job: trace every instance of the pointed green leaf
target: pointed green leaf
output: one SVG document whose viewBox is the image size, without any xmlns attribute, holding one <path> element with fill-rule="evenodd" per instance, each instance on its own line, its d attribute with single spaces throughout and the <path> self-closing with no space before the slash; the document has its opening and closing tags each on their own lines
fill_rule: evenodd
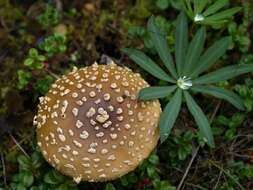
<svg viewBox="0 0 253 190">
<path fill-rule="evenodd" d="M 166 86 L 152 87 L 148 87 L 140 90 L 139 95 L 139 99 L 144 100 L 148 100 L 160 98 L 163 98 L 171 94 L 177 87 L 178 86 L 175 85 L 171 86 Z"/>
<path fill-rule="evenodd" d="M 190 89 L 196 92 L 198 92 L 208 94 L 214 96 L 218 98 L 223 99 L 229 102 L 238 109 L 240 110 L 244 110 L 244 104 L 242 100 L 238 95 L 231 91 L 217 87 L 213 86 L 194 86 Z"/>
<path fill-rule="evenodd" d="M 184 95 L 186 102 L 188 108 L 190 112 L 193 116 L 200 130 L 200 132 L 203 136 L 207 142 L 207 143 L 210 147 L 214 147 L 214 141 L 213 136 L 210 125 L 207 118 L 201 109 L 192 97 L 187 91 L 184 91 Z"/>
<path fill-rule="evenodd" d="M 192 73 L 192 69 L 196 68 L 197 62 L 203 50 L 206 36 L 206 31 L 204 27 L 200 28 L 190 43 L 187 52 L 186 59 L 186 63 L 184 66 L 184 75 L 188 76 L 191 71 Z"/>
<path fill-rule="evenodd" d="M 193 13 L 193 9 L 190 1 L 188 0 L 184 0 L 184 3 L 183 3 L 188 11 L 193 15 L 194 11 Z"/>
<path fill-rule="evenodd" d="M 149 19 L 148 24 L 148 26 L 147 27 L 153 43 L 157 52 L 159 55 L 164 64 L 174 78 L 177 78 L 177 75 L 176 70 L 174 65 L 173 60 L 171 56 L 170 51 L 168 47 L 167 42 L 165 35 L 161 32 L 159 28 L 156 26 L 154 17 L 153 16 Z"/>
<path fill-rule="evenodd" d="M 228 20 L 217 20 L 213 21 L 207 20 L 208 21 L 204 20 L 203 19 L 202 24 L 207 25 L 213 25 L 211 26 L 216 27 L 220 25 L 225 25 L 223 24 L 228 22 Z"/>
<path fill-rule="evenodd" d="M 222 81 L 227 80 L 242 74 L 250 72 L 253 72 L 253 64 L 248 64 L 246 65 L 236 65 L 224 67 L 218 70 L 204 75 L 194 80 L 193 81 L 193 85 L 198 84 L 207 84 L 216 83 Z"/>
<path fill-rule="evenodd" d="M 166 106 L 161 115 L 160 122 L 160 136 L 161 142 L 164 142 L 166 140 L 170 133 L 172 128 L 173 127 L 180 110 L 182 101 L 182 91 L 181 89 L 177 89 L 176 93 L 173 96 L 170 101 Z"/>
<path fill-rule="evenodd" d="M 175 83 L 175 80 L 166 74 L 158 65 L 154 63 L 152 59 L 151 59 L 142 52 L 138 50 L 129 48 L 125 48 L 121 50 L 128 55 L 131 59 L 143 69 L 150 73 L 152 75 L 159 79 L 163 80 L 168 82 Z"/>
<path fill-rule="evenodd" d="M 220 57 L 224 55 L 230 43 L 231 39 L 230 37 L 225 37 L 215 42 L 212 46 L 207 49 L 205 53 L 201 56 L 195 68 L 193 68 L 191 74 L 190 72 L 190 77 L 194 77 L 203 72 L 213 65 Z"/>
<path fill-rule="evenodd" d="M 183 0 L 181 4 L 182 6 L 182 8 L 190 18 L 194 17 L 194 15 L 192 7 L 190 3 L 191 2 L 187 0 Z"/>
<path fill-rule="evenodd" d="M 176 63 L 178 74 L 179 76 L 180 74 L 181 76 L 184 65 L 188 43 L 188 27 L 187 18 L 184 13 L 185 12 L 181 12 L 179 16 L 177 18 L 176 25 L 175 44 L 175 51 Z"/>
<path fill-rule="evenodd" d="M 195 15 L 198 14 L 200 14 L 206 6 L 208 2 L 208 0 L 200 0 L 202 1 L 198 0 L 194 0 L 194 11 Z"/>
<path fill-rule="evenodd" d="M 222 8 L 227 4 L 228 4 L 229 1 L 227 0 L 217 0 L 214 4 L 209 7 L 206 11 L 204 11 L 203 15 L 206 16 L 208 16 L 218 11 Z"/>
<path fill-rule="evenodd" d="M 206 18 L 205 20 L 206 22 L 213 21 L 221 20 L 229 18 L 233 16 L 233 15 L 241 10 L 241 7 L 233 7 L 235 8 L 228 9 L 215 14 Z"/>
</svg>

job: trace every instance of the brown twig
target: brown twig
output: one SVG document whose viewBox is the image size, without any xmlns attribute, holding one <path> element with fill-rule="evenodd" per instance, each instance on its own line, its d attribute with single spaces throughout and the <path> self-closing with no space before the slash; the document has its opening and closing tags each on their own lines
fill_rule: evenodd
<svg viewBox="0 0 253 190">
<path fill-rule="evenodd" d="M 195 188 L 195 189 L 206 190 L 207 190 L 207 189 L 201 186 L 197 185 L 187 182 L 186 183 L 186 184 Z"/>
<path fill-rule="evenodd" d="M 195 160 L 197 154 L 200 148 L 200 146 L 198 146 L 194 151 L 193 149 L 192 157 L 189 163 L 183 176 L 177 188 L 177 190 L 180 190 L 185 180 L 185 179 L 187 176 L 194 160 Z"/>
<path fill-rule="evenodd" d="M 177 188 L 177 190 L 180 190 L 188 174 L 193 162 L 195 159 L 197 155 L 200 148 L 200 144 L 194 151 L 193 149 L 192 156 L 192 157 L 189 163 L 183 176 Z M 221 101 L 219 100 L 210 119 L 210 125 L 213 122 L 214 118 L 218 111 L 220 107 L 221 103 Z"/>
<path fill-rule="evenodd" d="M 214 190 L 217 188 L 220 181 L 221 175 L 222 175 L 222 171 L 220 171 L 217 181 L 213 189 Z"/>
<path fill-rule="evenodd" d="M 234 176 L 230 174 L 231 173 L 227 171 L 223 168 L 224 167 L 219 165 L 219 164 L 212 160 L 207 160 L 209 163 L 210 164 L 215 167 L 217 168 L 229 178 L 240 188 L 238 189 L 245 190 L 246 190 Z"/>
<path fill-rule="evenodd" d="M 57 79 L 61 78 L 59 76 L 48 69 L 45 69 L 47 73 L 56 79 Z"/>
<path fill-rule="evenodd" d="M 19 144 L 21 144 L 28 139 L 32 138 L 30 137 L 34 135 L 33 134 L 30 134 L 28 135 L 21 140 L 20 139 Z M 16 150 L 17 144 L 13 145 L 10 149 L 9 148 L 10 152 L 14 150 L 15 148 Z"/>
<path fill-rule="evenodd" d="M 25 156 L 29 158 L 29 156 L 19 143 L 10 132 L 9 134 L 10 136 L 13 141 L 17 146 L 23 153 Z"/>
</svg>

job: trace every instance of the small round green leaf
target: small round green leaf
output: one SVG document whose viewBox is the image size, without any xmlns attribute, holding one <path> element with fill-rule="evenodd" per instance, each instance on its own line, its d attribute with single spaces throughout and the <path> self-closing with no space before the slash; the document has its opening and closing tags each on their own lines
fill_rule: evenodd
<svg viewBox="0 0 253 190">
<path fill-rule="evenodd" d="M 34 178 L 32 172 L 28 172 L 28 171 L 24 173 L 23 178 L 23 183 L 25 187 L 29 187 L 33 184 L 34 180 Z"/>
<path fill-rule="evenodd" d="M 108 183 L 106 186 L 105 190 L 116 190 L 116 189 L 113 185 L 112 183 Z"/>
</svg>

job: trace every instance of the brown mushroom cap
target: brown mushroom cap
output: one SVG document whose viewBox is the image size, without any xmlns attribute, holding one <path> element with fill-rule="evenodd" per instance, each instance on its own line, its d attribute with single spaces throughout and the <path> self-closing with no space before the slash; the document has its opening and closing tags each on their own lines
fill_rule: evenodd
<svg viewBox="0 0 253 190">
<path fill-rule="evenodd" d="M 159 137 L 158 121 L 161 110 L 160 105 L 158 100 L 150 101 L 143 101 L 137 100 L 137 95 L 140 89 L 148 86 L 147 82 L 144 81 L 139 74 L 133 73 L 130 69 L 117 66 L 115 64 L 103 65 L 94 64 L 86 68 L 76 69 L 59 79 L 54 83 L 46 96 L 40 98 L 40 102 L 37 116 L 34 117 L 34 122 L 37 127 L 37 136 L 38 144 L 42 151 L 44 157 L 51 165 L 61 172 L 72 177 L 77 182 L 82 180 L 89 181 L 103 181 L 112 180 L 121 176 L 135 169 L 141 161 L 147 157 L 157 144 Z"/>
</svg>

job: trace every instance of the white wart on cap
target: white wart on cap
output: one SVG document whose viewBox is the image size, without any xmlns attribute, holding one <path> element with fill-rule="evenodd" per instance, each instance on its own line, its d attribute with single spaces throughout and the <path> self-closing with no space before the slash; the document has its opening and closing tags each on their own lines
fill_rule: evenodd
<svg viewBox="0 0 253 190">
<path fill-rule="evenodd" d="M 92 182 L 112 180 L 117 178 L 135 169 L 141 161 L 147 157 L 157 144 L 159 137 L 158 123 L 161 110 L 160 105 L 158 100 L 150 101 L 143 101 L 137 100 L 137 96 L 140 89 L 149 86 L 139 74 L 133 73 L 130 69 L 117 66 L 115 64 L 103 65 L 92 64 L 94 65 L 79 70 L 75 69 L 70 73 L 57 80 L 51 87 L 48 93 L 45 97 L 41 97 L 37 115 L 34 119 L 34 123 L 37 127 L 37 137 L 38 143 L 45 158 L 51 165 L 61 172 L 72 177 L 77 183 L 82 180 Z"/>
</svg>

